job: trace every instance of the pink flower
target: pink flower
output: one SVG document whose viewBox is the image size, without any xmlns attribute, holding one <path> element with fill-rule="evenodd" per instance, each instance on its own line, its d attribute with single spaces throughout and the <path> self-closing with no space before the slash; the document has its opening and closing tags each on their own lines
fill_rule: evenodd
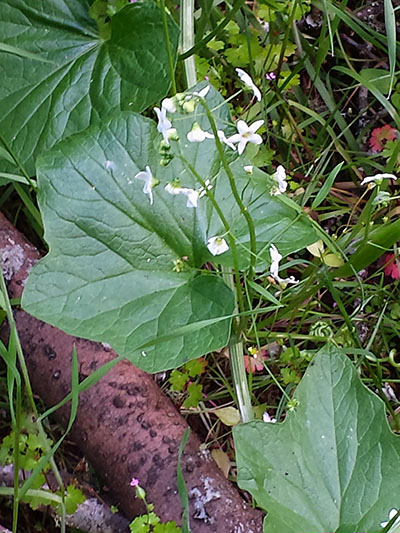
<svg viewBox="0 0 400 533">
<path fill-rule="evenodd" d="M 135 487 L 137 487 L 139 484 L 139 480 L 136 478 L 132 478 L 131 483 L 130 481 L 130 486 Z"/>
<path fill-rule="evenodd" d="M 248 373 L 259 372 L 264 371 L 264 366 L 263 361 L 267 359 L 266 350 L 262 350 L 259 352 L 254 348 L 249 348 L 249 353 L 252 355 L 244 355 L 244 362 L 245 368 Z"/>
<path fill-rule="evenodd" d="M 384 274 L 387 276 L 391 277 L 393 279 L 400 279 L 400 271 L 399 266 L 400 258 L 396 258 L 395 254 L 385 254 L 384 257 L 384 263 L 385 265 L 384 270 Z"/>
<path fill-rule="evenodd" d="M 386 126 L 376 128 L 372 130 L 370 139 L 369 144 L 373 152 L 381 152 L 383 149 L 387 141 L 392 141 L 396 139 L 398 135 L 397 130 L 388 124 L 384 125 Z"/>
</svg>

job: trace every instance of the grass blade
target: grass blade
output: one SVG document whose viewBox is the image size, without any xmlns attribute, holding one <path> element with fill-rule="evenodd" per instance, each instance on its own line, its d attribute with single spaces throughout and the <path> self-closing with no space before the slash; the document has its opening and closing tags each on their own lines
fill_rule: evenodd
<svg viewBox="0 0 400 533">
<path fill-rule="evenodd" d="M 390 81 L 390 88 L 388 96 L 390 98 L 394 82 L 395 73 L 396 65 L 396 22 L 394 9 L 391 0 L 384 0 L 384 15 L 386 31 L 387 38 L 388 54 L 389 59 Z"/>
<path fill-rule="evenodd" d="M 179 448 L 178 454 L 177 475 L 177 481 L 178 491 L 183 511 L 182 514 L 182 533 L 191 533 L 189 518 L 189 502 L 188 493 L 182 470 L 181 463 L 181 458 L 183 451 L 188 439 L 190 432 L 190 428 L 187 428 L 182 438 Z"/>
</svg>

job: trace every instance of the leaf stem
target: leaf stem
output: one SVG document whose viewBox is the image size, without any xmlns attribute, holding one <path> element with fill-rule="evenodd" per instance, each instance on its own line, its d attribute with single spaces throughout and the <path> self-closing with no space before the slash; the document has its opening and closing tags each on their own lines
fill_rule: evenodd
<svg viewBox="0 0 400 533">
<path fill-rule="evenodd" d="M 202 47 L 212 40 L 215 36 L 219 35 L 221 31 L 229 22 L 233 18 L 236 13 L 244 4 L 246 0 L 236 0 L 231 9 L 227 14 L 223 20 L 219 23 L 217 27 L 206 35 L 202 40 L 198 42 L 191 48 L 183 53 L 179 56 L 179 60 L 184 60 L 200 50 Z"/>
<path fill-rule="evenodd" d="M 244 365 L 243 341 L 239 338 L 241 333 L 238 329 L 239 324 L 236 320 L 234 324 L 229 343 L 229 356 L 233 381 L 242 422 L 250 422 L 253 418 L 253 411 L 251 403 L 251 399 L 248 386 L 246 371 Z M 224 282 L 230 287 L 232 291 L 237 293 L 237 288 L 235 291 L 235 283 L 232 272 L 228 268 L 221 266 Z M 235 311 L 237 314 L 237 304 L 238 298 L 235 301 Z"/>
<path fill-rule="evenodd" d="M 185 52 L 194 46 L 194 0 L 182 0 L 181 9 L 181 21 L 182 49 Z M 196 68 L 194 54 L 184 60 L 184 65 L 186 77 L 186 80 L 188 88 L 193 87 L 197 82 Z"/>
<path fill-rule="evenodd" d="M 175 67 L 171 47 L 169 32 L 167 15 L 165 3 L 165 0 L 160 0 L 163 22 L 164 33 L 165 37 L 167 54 L 168 56 L 168 61 L 170 73 L 171 83 L 171 89 L 174 96 L 177 91 L 176 87 L 175 74 Z"/>
</svg>

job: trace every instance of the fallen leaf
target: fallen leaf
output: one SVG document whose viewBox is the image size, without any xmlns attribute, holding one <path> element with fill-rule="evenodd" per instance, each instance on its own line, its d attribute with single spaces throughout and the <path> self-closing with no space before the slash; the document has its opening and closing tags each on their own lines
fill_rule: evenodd
<svg viewBox="0 0 400 533">
<path fill-rule="evenodd" d="M 221 408 L 214 411 L 213 412 L 225 425 L 229 426 L 233 426 L 237 425 L 240 421 L 240 416 L 239 412 L 236 408 L 232 407 L 224 407 L 226 408 Z"/>
<path fill-rule="evenodd" d="M 211 451 L 211 455 L 214 460 L 218 466 L 222 471 L 226 479 L 227 477 L 228 479 L 229 470 L 230 472 L 231 465 L 229 457 L 223 450 L 219 449 L 214 449 Z"/>
</svg>

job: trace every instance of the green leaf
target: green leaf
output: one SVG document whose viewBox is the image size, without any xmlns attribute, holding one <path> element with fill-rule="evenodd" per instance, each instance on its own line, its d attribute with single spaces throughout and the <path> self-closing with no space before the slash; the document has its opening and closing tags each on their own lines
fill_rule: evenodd
<svg viewBox="0 0 400 533">
<path fill-rule="evenodd" d="M 194 222 L 194 209 L 173 208 L 174 199 L 160 187 L 153 209 L 143 191 L 143 183 L 133 177 L 149 164 L 151 168 L 166 171 L 158 166 L 158 148 L 159 135 L 151 120 L 128 113 L 99 127 L 94 127 L 86 134 L 74 136 L 44 156 L 39 163 L 39 199 L 46 226 L 46 237 L 51 245 L 51 253 L 36 266 L 24 292 L 24 306 L 32 313 L 72 333 L 111 344 L 117 352 L 126 356 L 138 366 L 148 371 L 153 371 L 180 366 L 187 360 L 224 346 L 229 336 L 231 316 L 233 309 L 233 295 L 220 278 L 211 274 L 194 277 L 195 271 L 173 273 L 174 259 L 184 256 L 193 257 L 190 235 Z M 165 342 L 145 349 L 141 346 L 165 335 Z M 183 335 L 173 335 L 180 327 L 193 324 L 193 328 Z M 208 321 L 218 317 L 215 324 Z"/>
<path fill-rule="evenodd" d="M 86 498 L 80 489 L 77 488 L 72 485 L 68 485 L 67 488 L 65 502 L 65 506 L 67 514 L 73 514 L 76 510 L 78 506 L 84 502 Z"/>
<path fill-rule="evenodd" d="M 184 388 L 189 377 L 187 373 L 183 373 L 178 370 L 173 370 L 169 378 L 169 381 L 171 385 L 171 389 L 174 391 L 179 391 L 177 392 L 183 391 Z"/>
<path fill-rule="evenodd" d="M 187 390 L 188 396 L 183 403 L 183 406 L 187 409 L 191 407 L 197 407 L 199 403 L 203 398 L 202 389 L 202 385 L 200 384 L 192 383 L 188 385 Z"/>
<path fill-rule="evenodd" d="M 318 192 L 312 204 L 311 209 L 315 209 L 324 201 L 328 194 L 334 182 L 344 163 L 345 162 L 341 162 L 331 171 L 326 180 L 323 184 L 321 188 Z"/>
<path fill-rule="evenodd" d="M 111 18 L 111 35 L 109 41 L 99 38 L 96 22 L 89 17 L 89 2 L 85 0 L 47 0 L 43 2 L 34 2 L 27 0 L 4 0 L 0 12 L 1 37 L 0 56 L 1 71 L 0 82 L 0 130 L 7 144 L 30 174 L 34 174 L 34 160 L 38 153 L 49 148 L 61 139 L 84 129 L 94 122 L 101 122 L 107 114 L 114 110 L 126 110 L 141 111 L 167 94 L 170 84 L 170 79 L 161 12 L 154 2 L 134 2 Z M 168 17 L 170 38 L 175 61 L 178 41 L 178 26 Z"/>
<path fill-rule="evenodd" d="M 368 266 L 381 256 L 386 251 L 390 250 L 394 243 L 398 241 L 400 233 L 400 220 L 393 221 L 395 222 L 378 225 L 369 231 L 367 241 L 363 240 L 354 253 L 350 257 L 349 261 L 337 270 L 332 273 L 332 277 L 343 277 L 350 276 Z"/>
<path fill-rule="evenodd" d="M 162 523 L 156 525 L 154 528 L 154 533 L 182 533 L 183 531 L 182 529 L 178 527 L 175 521 L 170 521 L 164 524 Z"/>
<path fill-rule="evenodd" d="M 199 273 L 206 262 L 215 260 L 207 248 L 208 238 L 225 233 L 223 223 L 208 197 L 200 198 L 198 209 L 187 208 L 185 195 L 171 195 L 164 189 L 173 179 L 180 178 L 182 187 L 200 189 L 196 176 L 211 180 L 213 195 L 223 211 L 237 244 L 240 264 L 245 268 L 249 262 L 249 233 L 246 221 L 235 201 L 213 140 L 196 143 L 188 142 L 187 135 L 196 121 L 203 130 L 211 130 L 202 105 L 185 100 L 185 104 L 196 108 L 192 113 L 176 112 L 171 118 L 181 140 L 171 142 L 170 163 L 164 167 L 165 151 L 154 122 L 133 113 L 125 112 L 62 142 L 38 160 L 38 200 L 43 216 L 50 253 L 33 268 L 24 291 L 23 306 L 28 312 L 72 334 L 108 343 L 119 353 L 147 372 L 155 372 L 180 366 L 187 361 L 224 346 L 228 340 L 233 309 L 233 294 L 216 273 Z M 251 176 L 244 170 L 245 160 L 226 147 L 237 186 L 254 221 L 257 236 L 259 269 L 268 264 L 270 243 L 274 243 L 284 256 L 315 241 L 317 237 L 307 217 L 288 206 L 281 199 L 268 194 L 273 181 L 259 170 Z M 216 91 L 211 90 L 206 99 L 219 127 L 229 134 L 230 119 L 227 107 Z M 143 192 L 143 181 L 134 177 L 149 166 L 153 176 L 162 183 L 153 189 L 154 203 L 150 204 L 148 195 Z M 218 256 L 218 263 L 233 264 L 232 253 Z"/>
<path fill-rule="evenodd" d="M 400 440 L 390 430 L 385 415 L 383 402 L 363 385 L 356 370 L 343 352 L 332 346 L 327 346 L 316 355 L 293 396 L 299 403 L 293 412 L 288 412 L 284 424 L 274 424 L 257 421 L 235 427 L 234 433 L 239 473 L 239 485 L 250 492 L 268 513 L 264 526 L 265 533 L 288 533 L 321 532 L 353 533 L 358 532 L 375 533 L 381 530 L 380 522 L 387 521 L 390 509 L 399 507 L 398 484 L 400 473 Z"/>
<path fill-rule="evenodd" d="M 382 69 L 371 68 L 369 69 L 362 69 L 360 72 L 360 77 L 373 85 L 379 91 L 386 95 L 390 92 L 391 88 L 391 75 L 388 70 Z"/>
<path fill-rule="evenodd" d="M 187 362 L 184 366 L 185 370 L 188 372 L 189 376 L 193 378 L 200 375 L 204 372 L 207 365 L 207 364 L 206 360 L 202 358 L 203 359 L 197 359 Z"/>
</svg>

